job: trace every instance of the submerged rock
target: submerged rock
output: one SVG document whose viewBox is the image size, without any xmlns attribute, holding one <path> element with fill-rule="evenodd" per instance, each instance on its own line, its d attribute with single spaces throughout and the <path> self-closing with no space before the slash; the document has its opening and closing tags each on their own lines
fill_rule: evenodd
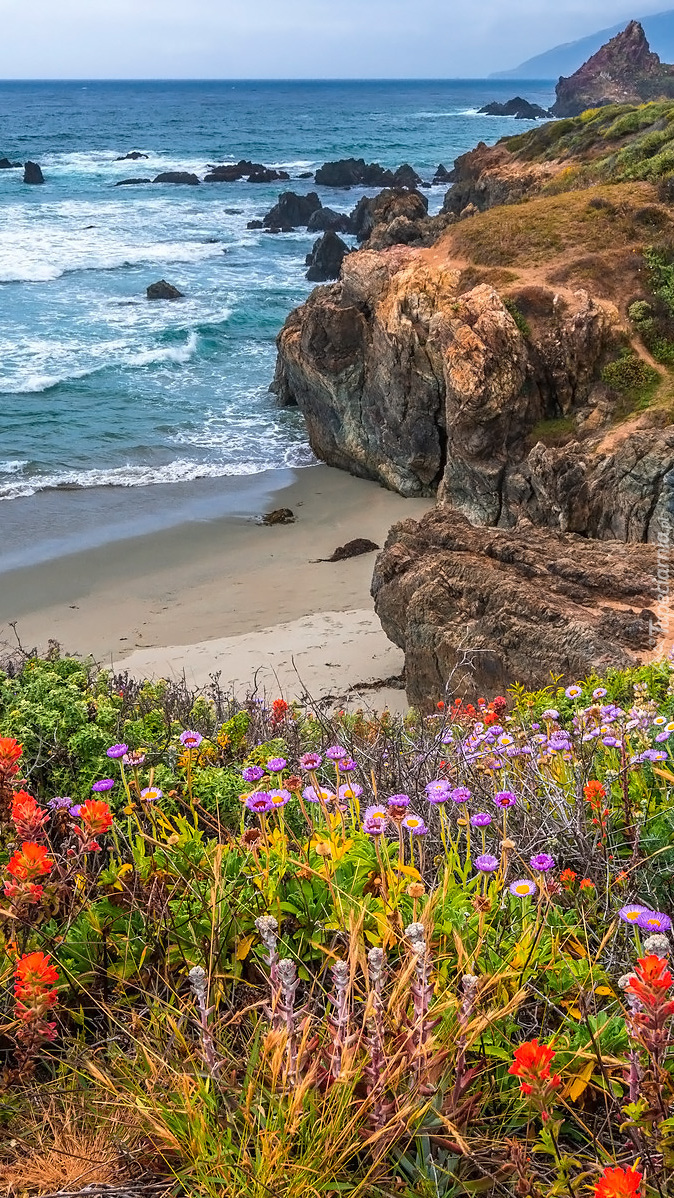
<svg viewBox="0 0 674 1198">
<path fill-rule="evenodd" d="M 43 184 L 45 181 L 43 173 L 39 164 L 27 160 L 24 165 L 24 171 L 23 182 L 27 184 L 36 185 Z"/>
<path fill-rule="evenodd" d="M 338 278 L 344 258 L 348 253 L 348 247 L 336 233 L 330 230 L 315 242 L 312 251 L 307 257 L 307 264 L 309 268 L 306 273 L 306 278 L 313 282 L 322 282 Z"/>
<path fill-rule="evenodd" d="M 167 183 L 174 184 L 195 185 L 199 184 L 199 178 L 194 174 L 189 172 L 173 171 L 163 172 L 154 178 L 153 183 Z"/>
<path fill-rule="evenodd" d="M 146 294 L 148 300 L 175 300 L 184 297 L 184 293 L 181 292 L 175 287 L 163 279 L 148 286 Z"/>
<path fill-rule="evenodd" d="M 124 155 L 117 157 L 115 161 L 119 161 L 147 159 L 150 155 L 140 152 L 136 151 L 132 151 Z"/>
<path fill-rule="evenodd" d="M 417 522 L 410 519 L 394 526 L 375 565 L 371 590 L 386 635 L 405 652 L 406 691 L 411 704 L 428 709 L 445 696 L 448 683 L 452 693 L 472 696 L 498 693 L 514 681 L 535 689 L 552 674 L 569 683 L 596 671 L 638 665 L 654 647 L 657 553 L 655 545 L 623 545 L 535 529 L 525 523 L 512 530 L 477 529 L 450 507 L 440 505 Z"/>
<path fill-rule="evenodd" d="M 116 187 L 144 184 L 148 184 L 152 182 L 151 178 L 145 177 L 143 178 L 130 178 L 118 181 L 115 184 Z"/>
</svg>

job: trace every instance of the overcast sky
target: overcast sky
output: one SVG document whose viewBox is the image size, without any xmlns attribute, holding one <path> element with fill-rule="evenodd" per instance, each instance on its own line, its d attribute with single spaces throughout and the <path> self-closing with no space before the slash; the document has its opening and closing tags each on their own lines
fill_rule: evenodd
<svg viewBox="0 0 674 1198">
<path fill-rule="evenodd" d="M 359 78 L 480 77 L 494 70 L 511 68 L 532 55 L 635 16 L 667 10 L 668 1 L 633 3 L 618 0 L 291 0 L 0 0 L 0 78 Z"/>
</svg>

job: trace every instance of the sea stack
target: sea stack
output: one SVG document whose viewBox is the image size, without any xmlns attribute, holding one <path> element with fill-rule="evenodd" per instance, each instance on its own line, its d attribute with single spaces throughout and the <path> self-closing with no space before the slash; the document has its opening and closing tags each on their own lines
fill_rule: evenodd
<svg viewBox="0 0 674 1198">
<path fill-rule="evenodd" d="M 24 165 L 24 172 L 23 183 L 34 185 L 44 184 L 45 180 L 40 165 L 31 161 L 27 161 Z"/>
<path fill-rule="evenodd" d="M 551 110 L 552 116 L 565 118 L 580 115 L 584 110 L 615 104 L 637 104 L 654 99 L 674 97 L 674 67 L 662 63 L 658 55 L 651 50 L 642 25 L 637 21 L 631 21 L 625 30 L 610 40 L 571 76 L 560 78 L 556 90 L 557 99 Z"/>
</svg>

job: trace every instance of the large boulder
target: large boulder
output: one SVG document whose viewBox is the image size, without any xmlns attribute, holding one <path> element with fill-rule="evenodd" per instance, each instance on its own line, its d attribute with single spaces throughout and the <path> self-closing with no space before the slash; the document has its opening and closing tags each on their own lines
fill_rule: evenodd
<svg viewBox="0 0 674 1198">
<path fill-rule="evenodd" d="M 642 24 L 632 20 L 624 30 L 608 42 L 570 77 L 560 79 L 556 89 L 556 101 L 551 111 L 555 117 L 574 117 L 588 109 L 614 104 L 636 104 L 661 97 L 674 97 L 674 67 L 662 64 L 659 56 L 651 51 Z"/>
<path fill-rule="evenodd" d="M 188 185 L 195 185 L 199 184 L 199 178 L 194 174 L 189 172 L 175 171 L 163 172 L 154 178 L 153 183 L 160 183 L 179 184 Z"/>
<path fill-rule="evenodd" d="M 329 230 L 339 233 L 353 233 L 353 226 L 351 216 L 344 213 L 337 212 L 328 207 L 320 207 L 313 212 L 307 223 L 307 231 L 312 232 L 325 232 Z"/>
<path fill-rule="evenodd" d="M 306 226 L 314 213 L 321 209 L 321 202 L 316 192 L 311 192 L 307 195 L 299 195 L 291 191 L 280 194 L 276 205 L 264 216 L 263 221 L 264 226 L 270 228 L 293 228 L 299 226 Z"/>
<path fill-rule="evenodd" d="M 536 690 L 553 676 L 572 683 L 594 671 L 638 665 L 661 643 L 655 610 L 657 595 L 657 555 L 655 546 L 598 542 L 521 525 L 514 530 L 477 529 L 451 508 L 440 505 L 417 522 L 409 519 L 393 527 L 375 566 L 372 588 L 376 611 L 389 638 L 405 652 L 407 694 L 411 704 L 428 709 L 449 693 L 474 697 L 499 692 L 515 681 Z"/>
<path fill-rule="evenodd" d="M 314 173 L 316 185 L 344 188 L 359 185 L 369 187 L 385 187 L 392 186 L 394 182 L 394 173 L 376 163 L 367 164 L 363 158 L 350 158 L 326 163 Z"/>
<path fill-rule="evenodd" d="M 40 165 L 31 161 L 26 161 L 24 165 L 24 170 L 23 183 L 34 185 L 44 184 L 45 180 Z"/>
<path fill-rule="evenodd" d="M 313 282 L 323 282 L 339 278 L 343 261 L 348 252 L 348 247 L 335 232 L 328 230 L 323 236 L 316 241 L 311 252 L 307 257 L 307 264 L 309 268 L 306 273 L 306 278 Z"/>
</svg>

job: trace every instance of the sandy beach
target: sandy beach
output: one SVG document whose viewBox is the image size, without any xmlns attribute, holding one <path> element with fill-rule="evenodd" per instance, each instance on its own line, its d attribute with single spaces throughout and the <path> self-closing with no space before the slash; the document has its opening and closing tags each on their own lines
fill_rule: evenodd
<svg viewBox="0 0 674 1198">
<path fill-rule="evenodd" d="M 350 539 L 363 536 L 382 546 L 390 526 L 401 518 L 418 517 L 430 506 L 427 500 L 406 500 L 374 484 L 322 465 L 298 471 L 279 471 L 253 478 L 213 480 L 164 488 L 163 504 L 157 488 L 111 489 L 97 496 L 98 508 L 81 491 L 34 496 L 19 510 L 12 502 L 2 505 L 4 544 L 0 559 L 0 642 L 13 642 L 12 622 L 24 646 L 45 646 L 51 637 L 64 649 L 145 677 L 185 676 L 191 685 L 204 686 L 213 672 L 220 672 L 222 685 L 241 691 L 252 685 L 276 694 L 347 697 L 350 687 L 374 705 L 404 703 L 404 692 L 394 688 L 380 693 L 370 685 L 402 673 L 403 655 L 382 633 L 369 593 L 374 553 L 336 563 L 321 561 Z M 295 524 L 261 526 L 259 516 L 276 507 L 289 507 L 296 516 Z M 38 542 L 43 560 L 16 566 L 23 553 L 34 559 Z M 32 536 L 21 540 L 21 520 L 34 524 Z M 43 508 L 40 539 L 35 532 L 39 506 Z M 124 529 L 145 528 L 141 534 L 124 538 Z M 86 547 L 73 551 L 79 538 Z"/>
</svg>

